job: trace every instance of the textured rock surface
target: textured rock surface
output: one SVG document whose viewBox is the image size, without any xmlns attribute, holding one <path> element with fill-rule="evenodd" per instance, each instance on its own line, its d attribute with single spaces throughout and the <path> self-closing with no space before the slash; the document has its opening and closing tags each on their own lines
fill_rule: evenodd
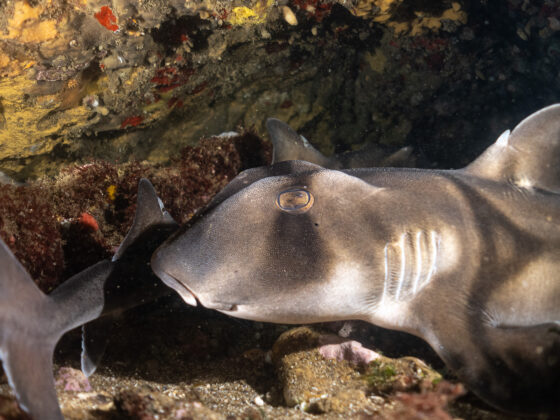
<svg viewBox="0 0 560 420">
<path fill-rule="evenodd" d="M 3 3 L 0 18 L 0 170 L 18 178 L 56 172 L 61 163 L 95 157 L 124 162 L 131 157 L 164 162 L 186 144 L 194 144 L 200 137 L 235 129 L 237 125 L 253 126 L 262 134 L 265 117 L 275 116 L 290 122 L 327 153 L 353 149 L 365 143 L 375 143 L 389 150 L 411 143 L 426 165 L 458 166 L 467 162 L 504 129 L 536 109 L 557 99 L 553 93 L 558 87 L 560 8 L 554 1 L 509 2 L 368 0 L 295 0 L 276 2 L 270 0 L 218 1 L 102 1 L 16 0 Z"/>
<path fill-rule="evenodd" d="M 373 410 L 373 404 L 367 400 L 365 393 L 366 386 L 359 373 L 350 363 L 326 359 L 320 354 L 317 348 L 320 343 L 320 334 L 308 328 L 302 328 L 288 331 L 279 337 L 272 350 L 273 359 L 278 367 L 279 374 L 283 390 L 284 401 L 289 407 L 297 406 L 306 411 L 318 413 L 334 411 L 340 413 L 345 412 L 355 414 L 364 410 Z"/>
<path fill-rule="evenodd" d="M 439 385 L 443 377 L 420 360 L 408 357 L 393 359 L 364 348 L 355 341 L 338 337 L 332 334 L 323 334 L 317 330 L 306 327 L 301 327 L 282 334 L 273 346 L 272 353 L 283 388 L 284 401 L 289 406 L 295 406 L 304 411 L 317 414 L 378 415 L 391 418 L 407 411 L 409 416 L 427 416 L 432 412 L 438 411 L 450 418 L 445 409 L 447 402 L 453 400 L 464 392 L 461 386 Z M 431 406 L 428 410 L 422 403 L 415 403 L 414 398 L 420 401 L 432 399 Z M 403 393 L 411 393 L 417 397 L 402 397 Z M 434 397 L 441 394 L 447 396 L 442 398 Z M 368 358 L 363 356 L 369 352 Z"/>
</svg>

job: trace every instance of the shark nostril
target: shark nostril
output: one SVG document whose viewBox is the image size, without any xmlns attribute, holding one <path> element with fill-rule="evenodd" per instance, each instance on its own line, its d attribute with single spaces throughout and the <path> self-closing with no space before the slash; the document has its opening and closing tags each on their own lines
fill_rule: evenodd
<svg viewBox="0 0 560 420">
<path fill-rule="evenodd" d="M 277 206 L 283 211 L 294 214 L 303 213 L 307 211 L 313 206 L 314 198 L 310 192 L 302 188 L 294 188 L 279 193 L 276 202 Z"/>
</svg>

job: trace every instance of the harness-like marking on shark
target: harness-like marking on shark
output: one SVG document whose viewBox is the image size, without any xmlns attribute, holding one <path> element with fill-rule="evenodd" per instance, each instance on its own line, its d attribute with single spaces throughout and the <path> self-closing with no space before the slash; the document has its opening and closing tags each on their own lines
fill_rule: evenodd
<svg viewBox="0 0 560 420">
<path fill-rule="evenodd" d="M 83 324 L 82 369 L 86 375 L 92 374 L 104 350 L 108 336 L 106 319 L 125 310 L 156 298 L 170 291 L 151 272 L 148 263 L 152 253 L 178 226 L 164 209 L 149 180 L 141 179 L 138 188 L 138 203 L 133 225 L 112 260 L 104 260 L 73 276 L 48 295 L 42 293 L 6 245 L 0 239 L 0 360 L 20 406 L 35 420 L 55 420 L 63 418 L 58 404 L 53 375 L 52 357 L 55 345 L 64 333 Z"/>
<path fill-rule="evenodd" d="M 458 170 L 430 170 L 387 168 L 331 170 L 304 161 L 290 161 L 244 171 L 222 190 L 195 220 L 168 239 L 152 256 L 152 269 L 188 303 L 213 308 L 235 317 L 278 323 L 303 323 L 355 319 L 365 320 L 384 327 L 409 332 L 426 340 L 445 362 L 471 390 L 492 405 L 506 411 L 526 414 L 545 413 L 560 416 L 560 209 L 560 104 L 538 111 L 504 134 L 468 167 Z M 297 133 L 276 119 L 267 123 L 272 138 L 300 139 Z"/>
</svg>

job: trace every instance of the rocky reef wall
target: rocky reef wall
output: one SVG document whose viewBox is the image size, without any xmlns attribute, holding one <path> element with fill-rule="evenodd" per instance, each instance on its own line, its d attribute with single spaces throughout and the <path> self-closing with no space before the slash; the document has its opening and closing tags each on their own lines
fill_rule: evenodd
<svg viewBox="0 0 560 420">
<path fill-rule="evenodd" d="M 187 144 L 193 145 L 202 137 L 244 126 L 264 135 L 263 122 L 271 115 L 287 121 L 326 153 L 339 152 L 371 144 L 388 153 L 405 145 L 413 145 L 422 166 L 459 166 L 471 160 L 491 140 L 533 110 L 558 100 L 560 52 L 560 5 L 548 0 L 490 2 L 469 0 L 297 0 L 283 1 L 261 0 L 226 1 L 158 0 L 19 0 L 3 3 L 0 19 L 0 171 L 19 179 L 57 173 L 61 165 L 94 157 L 121 163 L 131 159 L 165 162 Z"/>
</svg>

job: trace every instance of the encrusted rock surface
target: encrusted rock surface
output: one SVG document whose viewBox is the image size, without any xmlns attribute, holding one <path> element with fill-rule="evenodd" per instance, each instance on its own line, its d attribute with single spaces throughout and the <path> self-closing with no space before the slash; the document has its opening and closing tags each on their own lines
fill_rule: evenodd
<svg viewBox="0 0 560 420">
<path fill-rule="evenodd" d="M 301 328 L 285 332 L 276 342 L 272 350 L 272 357 L 278 367 L 285 402 L 289 407 L 297 406 L 303 410 L 316 413 L 327 412 L 333 412 L 355 414 L 364 410 L 373 410 L 373 405 L 367 399 L 365 394 L 366 384 L 361 378 L 359 372 L 349 363 L 342 363 L 324 358 L 319 352 L 317 348 L 320 342 L 320 334 L 308 328 Z"/>
<path fill-rule="evenodd" d="M 560 5 L 546 0 L 491 2 L 468 0 L 420 1 L 384 0 L 299 0 L 189 1 L 11 0 L 2 4 L 0 18 L 0 170 L 19 178 L 57 172 L 61 164 L 94 157 L 115 161 L 138 160 L 166 161 L 186 144 L 194 144 L 201 137 L 235 129 L 238 125 L 253 127 L 262 134 L 265 117 L 274 116 L 288 121 L 327 153 L 354 149 L 367 142 L 389 150 L 412 144 L 424 165 L 458 166 L 467 162 L 504 129 L 529 113 L 557 99 L 553 92 L 558 88 Z"/>
<path fill-rule="evenodd" d="M 287 406 L 295 406 L 304 411 L 317 414 L 341 414 L 353 416 L 366 416 L 397 417 L 407 410 L 409 416 L 429 416 L 437 411 L 444 418 L 444 414 L 450 419 L 445 409 L 447 403 L 464 393 L 461 385 L 441 384 L 442 376 L 419 359 L 408 357 L 393 359 L 363 348 L 358 342 L 331 334 L 325 334 L 315 329 L 301 327 L 289 331 L 281 335 L 273 346 L 272 357 L 275 362 L 282 385 L 284 400 Z M 409 404 L 414 398 L 432 400 L 432 404 Z M 404 393 L 412 391 L 423 397 L 403 397 Z M 446 395 L 439 400 L 435 395 Z"/>
</svg>

